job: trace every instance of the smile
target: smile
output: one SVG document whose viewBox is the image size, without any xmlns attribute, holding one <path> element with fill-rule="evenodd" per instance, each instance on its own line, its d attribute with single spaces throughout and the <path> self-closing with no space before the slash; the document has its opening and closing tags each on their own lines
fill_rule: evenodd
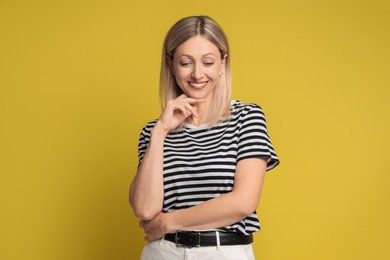
<svg viewBox="0 0 390 260">
<path fill-rule="evenodd" d="M 190 86 L 194 88 L 199 89 L 203 88 L 208 82 L 209 81 L 204 81 L 206 82 L 189 82 Z"/>
</svg>

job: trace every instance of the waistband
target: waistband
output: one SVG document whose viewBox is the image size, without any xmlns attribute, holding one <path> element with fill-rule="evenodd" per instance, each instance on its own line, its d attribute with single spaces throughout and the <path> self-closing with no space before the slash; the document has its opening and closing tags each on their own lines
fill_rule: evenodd
<svg viewBox="0 0 390 260">
<path fill-rule="evenodd" d="M 164 239 L 174 243 L 178 246 L 183 247 L 196 247 L 213 246 L 240 245 L 245 245 L 253 243 L 253 234 L 245 235 L 240 233 L 230 232 L 220 232 L 212 231 L 204 232 L 184 231 L 180 231 L 172 234 L 166 234 Z"/>
</svg>

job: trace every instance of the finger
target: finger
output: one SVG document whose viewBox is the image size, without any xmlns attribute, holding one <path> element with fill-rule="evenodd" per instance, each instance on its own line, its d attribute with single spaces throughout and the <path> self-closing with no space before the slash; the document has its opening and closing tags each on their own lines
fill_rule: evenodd
<svg viewBox="0 0 390 260">
<path fill-rule="evenodd" d="M 176 106 L 175 111 L 179 111 L 183 114 L 185 118 L 189 117 L 192 113 L 191 111 L 186 108 L 185 104 L 180 104 Z"/>
<path fill-rule="evenodd" d="M 156 238 L 154 238 L 151 234 L 147 234 L 144 238 L 144 240 L 148 241 L 149 242 L 154 241 L 152 240 L 156 240 Z"/>
<path fill-rule="evenodd" d="M 150 235 L 150 233 L 147 237 L 147 239 L 149 242 L 152 241 L 159 239 L 163 237 L 163 235 L 158 235 L 154 234 L 156 235 Z"/>
<path fill-rule="evenodd" d="M 176 100 L 178 99 L 168 101 L 165 109 L 163 110 L 167 109 L 171 111 L 174 111 L 178 109 L 183 110 L 179 108 L 182 106 L 184 106 L 189 110 L 190 110 L 192 114 L 196 114 L 196 111 L 192 109 L 193 105 L 200 103 L 204 101 L 204 99 L 200 99 L 184 98 L 186 99 Z"/>
<path fill-rule="evenodd" d="M 186 94 L 182 93 L 184 94 L 182 94 L 175 99 L 179 99 L 177 100 L 181 99 L 188 98 Z"/>
<path fill-rule="evenodd" d="M 187 95 L 183 94 L 179 96 L 175 99 L 174 100 L 180 101 L 184 101 L 190 103 L 199 103 L 204 102 L 205 99 L 203 98 L 199 99 L 188 97 Z"/>
<path fill-rule="evenodd" d="M 198 99 L 192 98 L 186 97 L 188 98 L 183 98 L 178 100 L 178 101 L 182 102 L 191 103 L 189 104 L 194 104 L 201 103 L 205 101 L 205 99 Z"/>
<path fill-rule="evenodd" d="M 185 102 L 178 101 L 174 100 L 171 100 L 173 101 L 169 101 L 167 105 L 167 108 L 171 111 L 176 112 L 174 111 L 179 110 L 182 111 L 185 115 L 185 104 L 188 104 Z"/>
<path fill-rule="evenodd" d="M 152 236 L 149 234 L 147 236 L 146 235 L 144 239 L 149 242 L 153 241 L 154 240 Z"/>
<path fill-rule="evenodd" d="M 140 228 L 144 228 L 145 222 L 141 220 L 140 222 L 139 220 L 139 226 Z"/>
<path fill-rule="evenodd" d="M 185 108 L 191 112 L 191 113 L 194 117 L 198 117 L 198 114 L 196 110 L 196 107 L 194 107 L 187 103 L 188 104 L 184 104 Z"/>
</svg>

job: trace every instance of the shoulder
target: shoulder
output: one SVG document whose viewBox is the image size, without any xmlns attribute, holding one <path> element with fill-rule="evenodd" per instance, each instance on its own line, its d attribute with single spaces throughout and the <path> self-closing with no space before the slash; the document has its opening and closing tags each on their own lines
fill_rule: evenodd
<svg viewBox="0 0 390 260">
<path fill-rule="evenodd" d="M 238 118 L 246 117 L 251 115 L 255 115 L 259 116 L 264 117 L 264 113 L 262 109 L 259 105 L 252 103 L 248 103 L 242 102 L 238 100 L 234 100 L 232 101 L 232 105 L 231 112 L 233 117 L 240 117 Z"/>
<path fill-rule="evenodd" d="M 150 135 L 151 130 L 155 125 L 157 123 L 157 119 L 153 120 L 149 122 L 142 128 L 141 132 L 141 136 L 149 137 Z"/>
</svg>

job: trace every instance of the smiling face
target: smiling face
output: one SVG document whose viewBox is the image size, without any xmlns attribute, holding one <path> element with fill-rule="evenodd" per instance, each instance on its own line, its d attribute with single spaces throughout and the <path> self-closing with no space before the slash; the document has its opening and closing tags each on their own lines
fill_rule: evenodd
<svg viewBox="0 0 390 260">
<path fill-rule="evenodd" d="M 183 92 L 185 94 L 189 97 L 199 99 L 205 99 L 206 104 L 207 103 L 211 102 L 214 88 L 215 88 L 224 70 L 224 66 L 225 58 L 221 60 L 221 54 L 217 47 L 207 39 L 199 35 L 197 35 L 189 39 L 179 46 L 174 53 L 173 60 L 171 63 L 171 67 L 177 83 Z"/>
</svg>

